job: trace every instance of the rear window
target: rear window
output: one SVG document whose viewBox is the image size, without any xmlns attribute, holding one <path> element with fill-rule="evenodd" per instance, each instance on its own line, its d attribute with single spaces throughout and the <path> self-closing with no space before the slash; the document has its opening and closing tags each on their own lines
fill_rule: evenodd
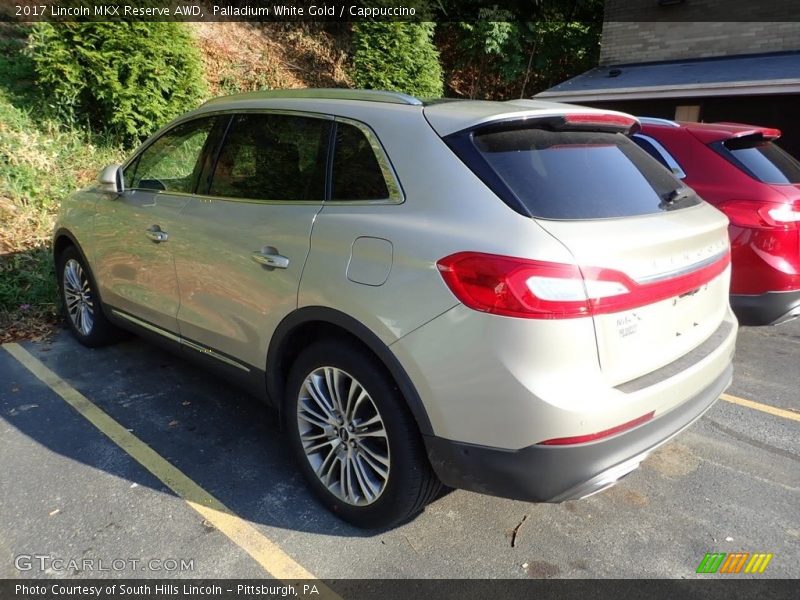
<svg viewBox="0 0 800 600">
<path fill-rule="evenodd" d="M 462 156 L 470 166 L 481 160 L 486 164 L 473 169 L 504 200 L 517 210 L 522 208 L 533 217 L 562 220 L 612 218 L 651 214 L 695 204 L 701 201 L 676 179 L 658 162 L 621 133 L 582 131 L 556 131 L 528 127 L 474 132 L 472 142 L 477 152 L 477 156 Z"/>
<path fill-rule="evenodd" d="M 751 138 L 733 139 L 728 140 L 723 143 L 726 157 L 759 181 L 770 184 L 800 184 L 800 162 L 772 142 L 766 141 L 759 137 L 756 141 Z"/>
</svg>

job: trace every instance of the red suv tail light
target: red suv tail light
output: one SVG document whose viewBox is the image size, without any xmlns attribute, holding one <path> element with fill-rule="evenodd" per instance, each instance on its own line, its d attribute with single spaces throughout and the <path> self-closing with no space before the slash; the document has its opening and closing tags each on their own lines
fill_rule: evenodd
<svg viewBox="0 0 800 600">
<path fill-rule="evenodd" d="M 555 263 L 473 252 L 460 252 L 439 260 L 437 266 L 445 282 L 457 298 L 465 305 L 475 310 L 499 315 L 523 318 L 552 319 L 571 318 L 623 311 L 650 304 L 697 289 L 723 272 L 730 262 L 729 252 L 713 263 L 682 275 L 640 285 L 619 270 Z"/>
<path fill-rule="evenodd" d="M 800 220 L 800 201 L 787 204 L 742 200 L 736 200 L 723 203 L 719 207 L 729 218 L 732 224 L 742 227 L 751 228 L 763 228 L 796 229 Z"/>
</svg>

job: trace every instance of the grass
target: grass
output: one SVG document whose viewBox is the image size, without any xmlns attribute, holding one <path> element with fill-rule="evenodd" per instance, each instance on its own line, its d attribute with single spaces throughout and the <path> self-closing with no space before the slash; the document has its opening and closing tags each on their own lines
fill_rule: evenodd
<svg viewBox="0 0 800 600">
<path fill-rule="evenodd" d="M 23 27 L 0 24 L 3 29 L 0 33 L 0 342 L 30 338 L 41 338 L 52 330 L 59 313 L 55 279 L 49 245 L 55 215 L 62 200 L 72 191 L 90 182 L 104 164 L 121 161 L 123 149 L 100 142 L 77 128 L 66 128 L 47 118 L 40 107 L 47 105 L 34 86 L 32 65 L 23 52 L 27 30 Z"/>
<path fill-rule="evenodd" d="M 59 113 L 35 85 L 33 62 L 24 53 L 31 26 L 0 22 L 0 343 L 27 338 L 39 339 L 51 332 L 58 321 L 59 309 L 50 246 L 50 238 L 55 217 L 62 200 L 71 192 L 89 183 L 104 165 L 121 161 L 127 152 L 90 133 L 78 123 L 63 123 L 47 116 Z M 288 27 L 281 24 L 254 26 L 243 23 L 220 23 L 212 25 L 191 24 L 204 60 L 206 77 L 214 94 L 278 87 L 338 87 L 351 85 L 346 70 L 346 49 L 337 38 L 309 25 Z"/>
</svg>

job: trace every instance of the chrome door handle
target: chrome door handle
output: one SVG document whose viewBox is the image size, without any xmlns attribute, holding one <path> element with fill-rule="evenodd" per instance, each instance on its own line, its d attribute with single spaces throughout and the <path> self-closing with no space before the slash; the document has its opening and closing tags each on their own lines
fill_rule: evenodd
<svg viewBox="0 0 800 600">
<path fill-rule="evenodd" d="M 253 253 L 251 257 L 254 262 L 269 267 L 282 269 L 286 269 L 289 264 L 289 259 L 286 257 L 275 252 L 265 252 L 259 251 Z"/>
<path fill-rule="evenodd" d="M 152 241 L 156 243 L 164 242 L 168 240 L 168 234 L 160 229 L 160 227 L 156 225 L 153 225 L 145 231 L 145 235 Z"/>
</svg>

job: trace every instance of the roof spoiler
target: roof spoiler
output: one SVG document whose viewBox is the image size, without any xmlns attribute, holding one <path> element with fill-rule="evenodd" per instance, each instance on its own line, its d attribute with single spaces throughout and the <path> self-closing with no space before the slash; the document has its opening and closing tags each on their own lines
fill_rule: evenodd
<svg viewBox="0 0 800 600">
<path fill-rule="evenodd" d="M 760 136 L 767 140 L 774 140 L 779 138 L 782 134 L 781 130 L 774 128 L 760 127 L 730 122 L 719 122 L 716 124 L 738 126 L 751 128 L 750 129 L 735 133 L 731 138 L 741 138 L 755 136 Z"/>
<path fill-rule="evenodd" d="M 468 129 L 485 131 L 510 129 L 518 127 L 520 123 L 528 123 L 535 124 L 535 126 L 556 131 L 591 131 L 632 134 L 638 131 L 641 127 L 637 119 L 628 115 L 617 113 L 589 112 L 576 112 L 557 115 L 529 116 L 507 118 L 489 122 Z"/>
</svg>

